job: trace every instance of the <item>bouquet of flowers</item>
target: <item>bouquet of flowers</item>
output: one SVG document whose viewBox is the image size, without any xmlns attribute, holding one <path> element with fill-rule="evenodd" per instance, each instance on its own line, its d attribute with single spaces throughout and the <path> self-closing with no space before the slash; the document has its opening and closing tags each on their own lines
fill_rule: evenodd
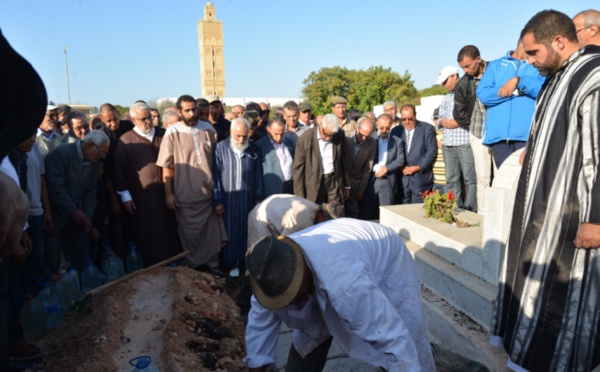
<svg viewBox="0 0 600 372">
<path fill-rule="evenodd" d="M 443 222 L 450 223 L 454 223 L 454 216 L 457 206 L 454 195 L 451 190 L 447 193 L 441 194 L 438 189 L 433 192 L 427 191 L 422 196 L 424 204 L 423 208 L 426 212 L 424 217 L 428 218 L 433 217 Z"/>
</svg>

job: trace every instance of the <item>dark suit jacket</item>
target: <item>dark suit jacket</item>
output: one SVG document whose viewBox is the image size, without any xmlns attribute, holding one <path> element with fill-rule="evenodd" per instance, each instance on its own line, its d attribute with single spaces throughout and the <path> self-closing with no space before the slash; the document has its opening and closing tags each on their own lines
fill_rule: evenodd
<svg viewBox="0 0 600 372">
<path fill-rule="evenodd" d="M 45 158 L 45 176 L 52 206 L 56 208 L 57 214 L 64 218 L 68 218 L 76 209 L 83 211 L 90 220 L 93 218 L 96 202 L 96 186 L 98 174 L 98 161 L 84 163 L 88 165 L 83 165 L 78 153 L 77 148 L 82 143 L 78 141 L 74 143 L 60 145 Z"/>
<path fill-rule="evenodd" d="M 375 154 L 377 147 L 377 141 L 372 137 L 367 138 L 360 147 L 360 149 L 356 159 L 354 159 L 355 147 L 355 131 L 347 133 L 350 135 L 347 137 L 349 157 L 348 155 L 350 163 L 348 167 L 350 171 L 349 180 L 352 192 L 351 195 L 355 195 L 357 193 L 364 194 L 367 187 L 374 163 L 375 159 Z"/>
<path fill-rule="evenodd" d="M 293 183 L 294 189 L 294 194 L 314 202 L 317 200 L 322 175 L 321 156 L 317 137 L 319 128 L 316 126 L 299 137 L 295 150 Z M 341 201 L 343 195 L 343 188 L 349 184 L 347 168 L 348 164 L 347 160 L 348 152 L 344 131 L 340 129 L 332 138 L 333 148 L 334 174 L 339 189 L 338 193 Z"/>
<path fill-rule="evenodd" d="M 416 190 L 425 187 L 429 187 L 433 185 L 434 179 L 432 169 L 437 156 L 437 145 L 434 127 L 427 123 L 417 121 L 412 137 L 410 151 L 405 151 L 405 166 L 411 166 L 418 165 L 421 170 L 411 176 L 402 176 L 403 184 L 403 188 L 411 187 Z M 401 138 L 406 142 L 406 132 L 402 126 L 397 126 L 392 130 L 391 134 Z"/>
<path fill-rule="evenodd" d="M 385 176 L 389 183 L 389 185 L 394 192 L 398 191 L 400 177 L 399 170 L 405 165 L 404 148 L 404 141 L 400 138 L 390 134 L 389 137 L 387 152 L 386 167 L 388 171 L 387 175 Z M 378 138 L 376 141 L 376 149 L 374 157 L 374 164 L 378 164 L 379 144 Z M 375 180 L 374 172 L 371 172 L 371 177 Z M 386 185 L 385 181 L 379 184 Z M 385 179 L 380 180 L 384 181 Z"/>
<path fill-rule="evenodd" d="M 283 192 L 284 177 L 279 160 L 272 143 L 270 137 L 266 135 L 254 143 L 260 148 L 262 152 L 263 181 L 264 191 L 264 199 L 274 194 L 279 194 Z M 293 160 L 295 152 L 293 142 L 289 138 L 283 137 L 283 143 L 289 151 Z"/>
</svg>

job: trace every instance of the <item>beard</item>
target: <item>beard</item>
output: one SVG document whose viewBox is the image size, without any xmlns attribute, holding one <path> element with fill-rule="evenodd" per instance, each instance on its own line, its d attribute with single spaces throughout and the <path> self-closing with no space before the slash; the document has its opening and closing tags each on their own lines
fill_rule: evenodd
<svg viewBox="0 0 600 372">
<path fill-rule="evenodd" d="M 191 127 L 197 124 L 197 120 L 196 116 L 194 116 L 188 119 L 186 118 L 183 118 L 183 120 L 184 124 Z"/>
<path fill-rule="evenodd" d="M 560 55 L 551 48 L 553 47 L 548 47 L 548 55 L 546 63 L 537 65 L 534 65 L 538 70 L 542 76 L 546 76 L 553 75 L 559 70 L 561 64 L 560 59 Z"/>
<path fill-rule="evenodd" d="M 248 146 L 249 145 L 249 141 L 247 139 L 245 142 L 241 144 L 234 141 L 231 142 L 231 144 L 232 148 L 238 151 L 243 152 Z"/>
</svg>

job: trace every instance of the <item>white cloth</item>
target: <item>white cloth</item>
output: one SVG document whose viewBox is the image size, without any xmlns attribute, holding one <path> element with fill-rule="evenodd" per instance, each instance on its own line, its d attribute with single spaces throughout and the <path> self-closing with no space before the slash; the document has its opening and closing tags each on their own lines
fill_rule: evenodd
<svg viewBox="0 0 600 372">
<path fill-rule="evenodd" d="M 279 144 L 271 140 L 271 142 L 278 157 L 281 169 L 284 177 L 284 181 L 288 181 L 292 180 L 293 166 L 293 160 L 291 154 L 288 149 L 283 142 Z"/>
<path fill-rule="evenodd" d="M 375 223 L 344 218 L 322 223 L 290 235 L 299 244 L 314 275 L 315 294 L 302 304 L 293 304 L 277 310 L 264 309 L 253 296 L 246 332 L 246 347 L 248 355 L 244 360 L 246 366 L 253 368 L 274 363 L 279 329 L 282 321 L 294 329 L 293 344 L 301 356 L 305 356 L 330 335 L 349 356 L 392 371 L 436 371 L 428 337 L 428 331 L 420 300 L 421 284 L 412 258 L 399 235 L 390 229 Z"/>
<path fill-rule="evenodd" d="M 155 128 L 153 127 L 150 132 L 151 133 L 146 134 L 141 131 L 136 125 L 133 129 L 136 133 L 152 142 L 153 138 L 155 134 Z"/>
<path fill-rule="evenodd" d="M 247 242 L 249 247 L 262 238 L 270 235 L 267 225 L 271 222 L 281 235 L 287 235 L 304 229 L 313 225 L 317 214 L 319 210 L 319 205 L 313 202 L 298 196 L 287 194 L 274 194 L 255 206 L 250 212 L 248 216 L 248 237 Z"/>
<path fill-rule="evenodd" d="M 330 174 L 334 172 L 333 151 L 333 144 L 329 141 L 325 141 L 321 138 L 320 131 L 317 131 L 317 135 L 320 153 L 321 155 L 322 171 L 324 175 Z"/>
</svg>

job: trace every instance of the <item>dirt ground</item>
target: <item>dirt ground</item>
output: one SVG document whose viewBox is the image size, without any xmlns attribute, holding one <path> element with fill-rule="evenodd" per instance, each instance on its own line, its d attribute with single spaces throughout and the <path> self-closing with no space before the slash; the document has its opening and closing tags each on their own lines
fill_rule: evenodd
<svg viewBox="0 0 600 372">
<path fill-rule="evenodd" d="M 136 356 L 147 355 L 151 357 L 152 364 L 164 372 L 173 371 L 244 371 L 242 360 L 245 354 L 244 343 L 244 327 L 237 307 L 225 289 L 239 291 L 240 283 L 226 283 L 225 279 L 216 279 L 209 274 L 182 267 L 163 267 L 143 274 L 105 290 L 89 299 L 87 308 L 77 314 L 70 315 L 54 330 L 42 340 L 36 343 L 41 347 L 44 363 L 36 367 L 33 371 L 130 371 L 135 368 L 127 363 Z"/>
</svg>

